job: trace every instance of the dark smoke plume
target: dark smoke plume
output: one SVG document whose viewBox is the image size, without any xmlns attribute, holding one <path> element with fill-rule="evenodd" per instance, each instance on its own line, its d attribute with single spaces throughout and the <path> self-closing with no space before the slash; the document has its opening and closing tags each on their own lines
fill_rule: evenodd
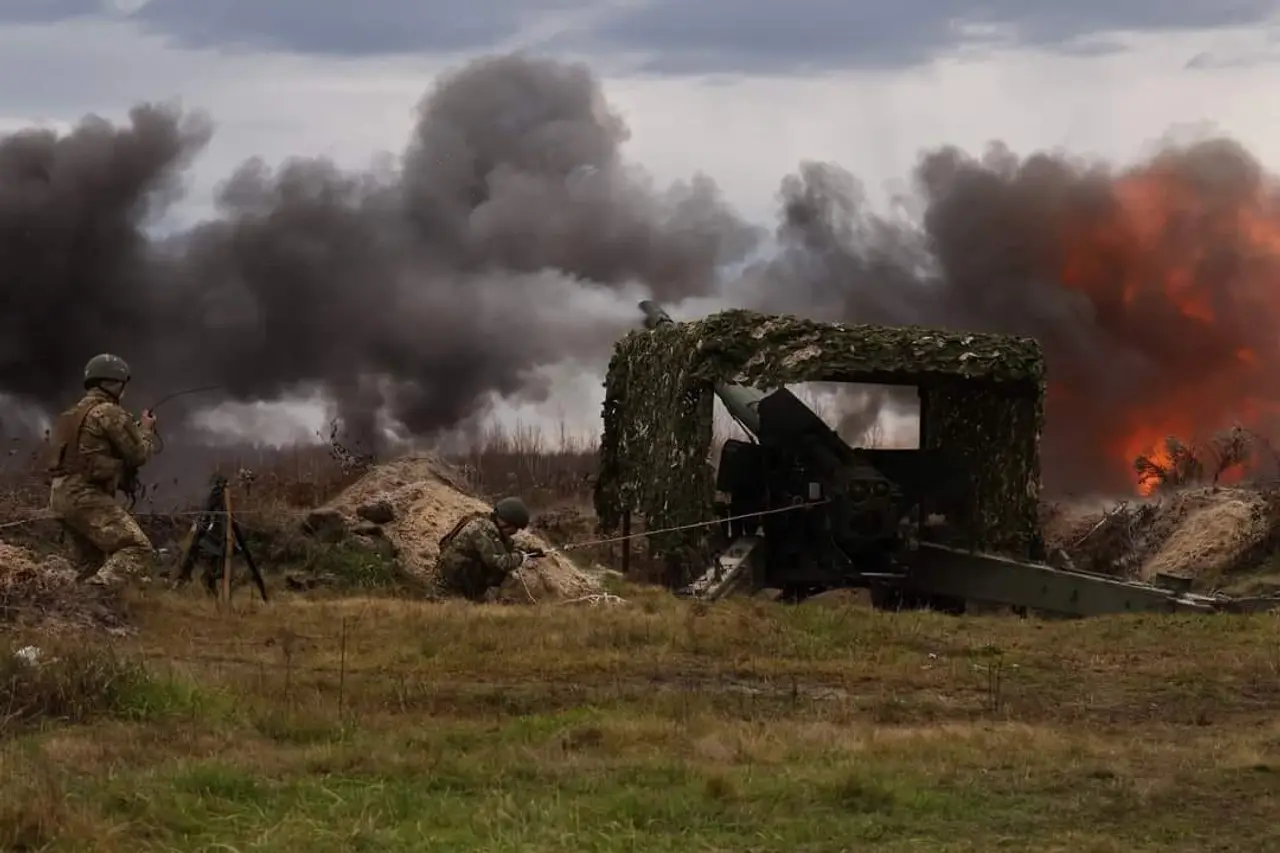
<svg viewBox="0 0 1280 853">
<path fill-rule="evenodd" d="M 52 412 L 74 397 L 83 361 L 98 351 L 117 351 L 135 368 L 138 403 L 178 388 L 218 382 L 236 401 L 269 400 L 319 387 L 338 400 L 347 431 L 368 442 L 381 404 L 412 434 L 427 435 L 479 415 L 489 392 L 510 396 L 524 388 L 534 367 L 576 356 L 594 356 L 632 324 L 635 299 L 646 292 L 666 301 L 714 291 L 719 266 L 740 260 L 758 237 L 727 208 L 707 179 L 659 190 L 619 155 L 629 131 L 605 103 L 597 82 L 583 66 L 504 56 L 478 61 L 440 80 L 426 96 L 399 169 L 346 173 L 324 159 L 295 159 L 274 171 L 256 160 L 244 164 L 219 188 L 219 218 L 162 241 L 148 240 L 143 228 L 180 197 L 182 173 L 211 138 L 211 122 L 164 106 L 139 106 L 122 129 L 92 117 L 67 135 L 29 130 L 0 139 L 0 390 Z M 588 298 L 591 290 L 646 287 L 610 304 Z"/>
<path fill-rule="evenodd" d="M 1157 443 L 1166 430 L 1192 435 L 1280 412 L 1277 335 L 1280 234 L 1270 180 L 1245 150 L 1222 141 L 1169 147 L 1153 161 L 1123 172 L 1041 153 L 1022 159 L 997 144 L 977 160 L 949 147 L 925 154 L 914 174 L 916 193 L 887 216 L 872 213 L 856 180 L 836 165 L 806 164 L 782 182 L 778 254 L 725 286 L 722 270 L 751 256 L 760 235 L 726 207 L 710 180 L 657 189 L 620 154 L 628 133 L 585 67 L 502 56 L 479 61 L 441 79 L 427 94 L 402 159 L 395 168 L 345 171 L 322 159 L 295 159 L 274 170 L 255 160 L 242 165 L 220 188 L 218 218 L 161 241 L 145 232 L 181 194 L 183 173 L 212 137 L 210 121 L 163 106 L 139 106 L 125 128 L 88 118 L 69 135 L 30 130 L 0 139 L 0 391 L 51 412 L 71 400 L 84 359 L 99 351 L 117 351 L 136 366 L 139 403 L 180 387 L 218 383 L 232 400 L 253 401 L 321 390 L 337 400 L 348 431 L 367 443 L 382 409 L 411 433 L 427 436 L 482 416 L 488 395 L 544 395 L 536 368 L 576 357 L 601 366 L 615 337 L 638 324 L 634 301 L 723 295 L 730 304 L 857 322 L 912 323 L 1037 336 L 1047 351 L 1051 381 L 1044 458 L 1047 486 L 1068 489 L 1126 489 L 1132 485 L 1132 453 Z M 903 408 L 907 395 L 876 393 L 844 420 L 856 431 L 883 407 Z"/>
<path fill-rule="evenodd" d="M 836 165 L 808 163 L 782 183 L 778 257 L 752 268 L 735 287 L 739 299 L 761 307 L 854 322 L 912 323 L 1035 336 L 1045 348 L 1051 382 L 1042 455 L 1047 487 L 1074 490 L 1131 489 L 1133 451 L 1146 450 L 1169 432 L 1202 439 L 1239 419 L 1280 410 L 1280 387 L 1273 378 L 1280 361 L 1276 322 L 1280 315 L 1280 219 L 1272 183 L 1252 156 L 1232 142 L 1212 140 L 1184 146 L 1169 145 L 1151 162 L 1122 172 L 1041 153 L 1022 159 L 995 144 L 978 160 L 949 147 L 923 155 L 914 175 L 921 215 L 889 218 L 869 212 L 856 180 Z M 905 405 L 904 394 L 892 396 L 890 407 Z"/>
</svg>

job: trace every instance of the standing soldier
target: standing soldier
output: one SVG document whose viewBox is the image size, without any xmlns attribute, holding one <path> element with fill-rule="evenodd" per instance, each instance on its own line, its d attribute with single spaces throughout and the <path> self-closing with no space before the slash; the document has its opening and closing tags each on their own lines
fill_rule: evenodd
<svg viewBox="0 0 1280 853">
<path fill-rule="evenodd" d="M 107 579 L 122 573 L 150 579 L 153 550 L 150 541 L 132 516 L 114 498 L 126 468 L 141 468 L 153 453 L 155 416 L 148 411 L 142 414 L 140 427 L 120 403 L 131 374 L 126 361 L 114 355 L 100 354 L 87 361 L 83 382 L 86 393 L 77 404 L 60 415 L 50 437 L 48 468 L 51 477 L 50 508 L 71 540 L 78 570 L 77 581 L 86 581 L 105 569 Z"/>
<path fill-rule="evenodd" d="M 440 555 L 438 563 L 438 585 L 445 594 L 462 596 L 473 601 L 483 601 L 489 590 L 500 586 L 509 574 L 525 565 L 534 554 L 517 550 L 511 537 L 517 531 L 526 528 L 530 521 L 530 513 L 522 500 L 516 497 L 507 497 L 497 502 L 489 513 L 473 513 L 463 517 L 440 541 Z"/>
</svg>

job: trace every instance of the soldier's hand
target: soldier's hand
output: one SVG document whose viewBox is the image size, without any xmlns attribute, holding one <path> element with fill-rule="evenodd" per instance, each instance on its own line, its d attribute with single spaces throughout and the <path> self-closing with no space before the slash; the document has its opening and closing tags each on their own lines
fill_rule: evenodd
<svg viewBox="0 0 1280 853">
<path fill-rule="evenodd" d="M 139 419 L 141 426 L 145 429 L 153 429 L 156 422 L 156 418 L 154 412 L 149 409 L 142 411 Z"/>
</svg>

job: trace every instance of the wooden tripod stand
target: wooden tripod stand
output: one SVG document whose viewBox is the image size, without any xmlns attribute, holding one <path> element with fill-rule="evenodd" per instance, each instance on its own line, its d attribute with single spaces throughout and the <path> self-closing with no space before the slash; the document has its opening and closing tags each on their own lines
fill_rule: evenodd
<svg viewBox="0 0 1280 853">
<path fill-rule="evenodd" d="M 231 494 L 226 476 L 217 475 L 213 478 L 211 489 L 202 509 L 189 530 L 182 550 L 176 586 L 183 586 L 191 581 L 197 560 L 205 565 L 204 580 L 207 591 L 212 595 L 217 595 L 223 603 L 229 603 L 231 595 L 232 560 L 237 552 L 243 557 L 263 601 L 268 600 L 265 582 L 248 547 L 241 527 L 233 515 Z M 216 568 L 221 567 L 220 590 Z"/>
</svg>

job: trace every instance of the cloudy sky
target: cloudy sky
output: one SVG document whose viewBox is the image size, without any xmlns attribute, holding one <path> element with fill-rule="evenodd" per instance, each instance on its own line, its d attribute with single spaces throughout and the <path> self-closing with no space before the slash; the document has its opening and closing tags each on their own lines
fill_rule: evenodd
<svg viewBox="0 0 1280 853">
<path fill-rule="evenodd" d="M 1269 166 L 1280 167 L 1280 101 L 1273 92 L 1280 56 L 1280 3 L 1261 0 L 1017 0 L 906 0 L 873 4 L 856 0 L 791 0 L 787 3 L 653 0 L 476 0 L 459 4 L 408 0 L 3 0 L 0 20 L 0 131 L 35 124 L 64 126 L 91 112 L 116 120 L 138 101 L 175 99 L 213 114 L 217 135 L 195 168 L 188 198 L 165 227 L 177 227 L 210 215 L 213 189 L 243 160 L 254 155 L 277 162 L 293 154 L 330 156 L 343 165 L 364 166 L 404 146 L 418 102 L 437 74 L 479 54 L 520 50 L 586 60 L 604 81 L 607 96 L 632 129 L 626 152 L 662 183 L 708 173 L 743 214 L 769 228 L 775 221 L 777 183 L 803 159 L 835 160 L 865 180 L 869 192 L 884 196 L 902 185 L 921 149 L 951 143 L 975 152 L 996 138 L 1021 153 L 1050 147 L 1125 162 L 1142 157 L 1160 136 L 1214 129 L 1237 138 Z M 567 389 L 540 413 L 590 425 L 597 419 L 599 388 L 587 380 Z"/>
</svg>

